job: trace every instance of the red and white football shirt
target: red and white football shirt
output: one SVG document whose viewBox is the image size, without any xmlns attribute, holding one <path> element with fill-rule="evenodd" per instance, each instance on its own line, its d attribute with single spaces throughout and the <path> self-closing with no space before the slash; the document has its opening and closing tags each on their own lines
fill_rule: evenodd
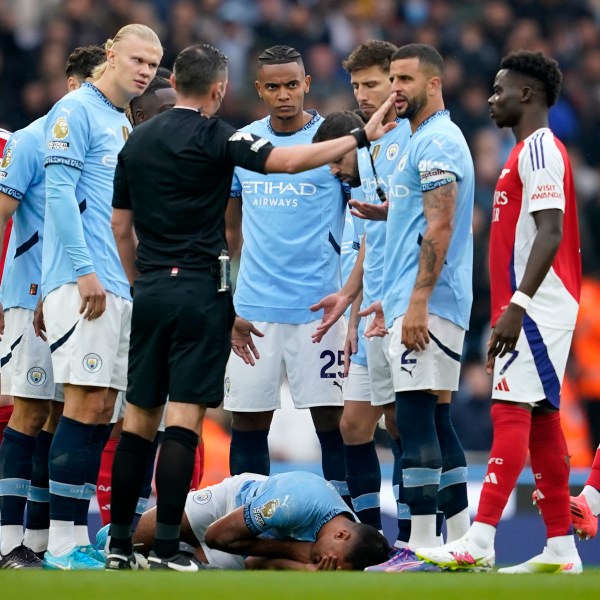
<svg viewBox="0 0 600 600">
<path fill-rule="evenodd" d="M 574 329 L 578 310 L 581 282 L 581 261 L 575 190 L 570 162 L 565 147 L 548 128 L 541 128 L 514 147 L 503 169 L 495 190 L 490 241 L 491 322 L 493 327 L 506 308 L 514 292 L 521 282 L 537 231 L 533 215 L 537 210 L 558 209 L 564 212 L 562 241 L 549 271 L 530 303 L 527 314 L 536 324 L 558 329 Z"/>
</svg>

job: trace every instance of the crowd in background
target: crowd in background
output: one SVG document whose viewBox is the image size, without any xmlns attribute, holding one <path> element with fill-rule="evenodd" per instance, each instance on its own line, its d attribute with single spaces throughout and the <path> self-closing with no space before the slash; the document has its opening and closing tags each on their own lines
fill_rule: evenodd
<svg viewBox="0 0 600 600">
<path fill-rule="evenodd" d="M 600 321 L 596 309 L 600 302 L 600 209 L 600 0 L 224 0 L 4 0 L 0 0 L 0 127 L 15 131 L 47 112 L 64 93 L 64 66 L 67 55 L 77 46 L 102 43 L 123 25 L 133 22 L 145 23 L 158 33 L 165 50 L 162 66 L 170 68 L 178 51 L 192 43 L 207 42 L 217 46 L 229 56 L 229 89 L 220 116 L 239 127 L 265 115 L 265 108 L 254 90 L 256 57 L 264 48 L 277 44 L 291 45 L 301 52 L 313 83 L 305 105 L 323 114 L 356 107 L 348 76 L 340 63 L 358 43 L 369 38 L 383 39 L 398 45 L 419 41 L 437 47 L 445 59 L 444 97 L 453 117 L 469 141 L 476 169 L 476 189 L 473 228 L 475 244 L 474 303 L 465 351 L 461 388 L 454 401 L 455 422 L 466 449 L 487 451 L 492 443 L 488 411 L 491 381 L 482 368 L 489 331 L 488 236 L 494 185 L 513 142 L 511 131 L 496 129 L 489 117 L 487 101 L 501 57 L 511 50 L 538 50 L 557 59 L 564 75 L 562 96 L 550 113 L 550 127 L 568 146 L 574 170 L 580 214 L 584 279 L 580 316 L 564 390 L 562 414 L 574 465 L 587 467 L 591 462 L 591 450 L 600 444 Z"/>
</svg>

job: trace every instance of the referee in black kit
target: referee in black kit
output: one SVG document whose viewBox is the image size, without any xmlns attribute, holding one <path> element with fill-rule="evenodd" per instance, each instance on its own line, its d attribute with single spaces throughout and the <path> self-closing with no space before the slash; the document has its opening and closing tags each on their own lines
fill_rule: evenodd
<svg viewBox="0 0 600 600">
<path fill-rule="evenodd" d="M 318 144 L 275 149 L 267 140 L 238 131 L 213 115 L 219 110 L 227 85 L 227 57 L 209 45 L 194 45 L 183 50 L 176 58 L 172 82 L 178 96 L 175 107 L 134 129 L 119 156 L 115 175 L 113 205 L 113 229 L 126 273 L 136 273 L 129 356 L 127 402 L 124 424 L 113 467 L 111 512 L 112 516 L 110 549 L 106 563 L 106 569 L 138 569 L 131 543 L 132 522 L 149 455 L 168 394 L 170 399 L 166 416 L 166 427 L 156 471 L 157 501 L 157 521 L 154 547 L 149 557 L 150 568 L 195 571 L 202 567 L 193 557 L 179 550 L 179 529 L 206 407 L 217 407 L 222 400 L 224 373 L 231 346 L 248 363 L 258 357 L 250 337 L 255 332 L 248 322 L 237 321 L 232 345 L 231 330 L 235 317 L 230 293 L 220 275 L 219 256 L 226 246 L 224 215 L 235 165 L 259 172 L 298 172 L 326 164 L 358 146 L 367 146 L 391 127 L 381 125 L 381 119 L 391 105 L 391 98 L 364 128 L 350 135 Z"/>
</svg>

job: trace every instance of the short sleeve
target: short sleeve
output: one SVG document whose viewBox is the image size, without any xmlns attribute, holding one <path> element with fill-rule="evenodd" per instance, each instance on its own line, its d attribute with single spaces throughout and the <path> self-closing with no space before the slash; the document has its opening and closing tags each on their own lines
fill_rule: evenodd
<svg viewBox="0 0 600 600">
<path fill-rule="evenodd" d="M 565 172 L 565 164 L 564 159 L 550 132 L 546 131 L 531 138 L 521 152 L 519 158 L 519 174 L 523 183 L 523 195 L 528 204 L 528 212 L 533 213 L 541 210 L 558 209 L 565 212 L 564 178 Z"/>
<path fill-rule="evenodd" d="M 22 200 L 34 178 L 38 167 L 39 153 L 34 137 L 25 131 L 21 130 L 12 135 L 6 145 L 0 167 L 0 191 L 18 201 Z"/>
<path fill-rule="evenodd" d="M 242 185 L 239 178 L 238 173 L 238 169 L 236 168 L 233 175 L 230 193 L 230 197 L 241 198 L 242 194 Z"/>
<path fill-rule="evenodd" d="M 130 210 L 132 209 L 129 186 L 124 165 L 123 150 L 118 155 L 114 178 L 112 208 Z"/>
<path fill-rule="evenodd" d="M 83 170 L 84 162 L 89 147 L 89 124 L 86 112 L 81 103 L 71 99 L 65 98 L 57 103 L 49 114 L 46 126 L 45 137 L 45 157 L 44 162 L 45 166 L 52 164 L 59 164 Z"/>
<path fill-rule="evenodd" d="M 463 178 L 465 172 L 464 157 L 464 150 L 453 139 L 440 133 L 436 133 L 421 142 L 417 158 L 417 165 L 420 184 L 422 192 L 428 192 Z"/>
<path fill-rule="evenodd" d="M 243 131 L 234 131 L 229 137 L 227 143 L 227 152 L 234 165 L 253 171 L 265 174 L 265 164 L 268 156 L 274 147 L 267 139 L 259 137 L 251 133 Z"/>
</svg>

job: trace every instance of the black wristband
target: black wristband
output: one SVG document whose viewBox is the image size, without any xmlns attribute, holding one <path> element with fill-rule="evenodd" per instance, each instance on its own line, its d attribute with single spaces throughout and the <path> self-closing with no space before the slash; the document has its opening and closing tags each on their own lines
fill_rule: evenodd
<svg viewBox="0 0 600 600">
<path fill-rule="evenodd" d="M 349 132 L 356 140 L 357 144 L 357 148 L 370 148 L 370 142 L 364 129 L 365 128 L 359 128 L 357 127 Z"/>
</svg>

